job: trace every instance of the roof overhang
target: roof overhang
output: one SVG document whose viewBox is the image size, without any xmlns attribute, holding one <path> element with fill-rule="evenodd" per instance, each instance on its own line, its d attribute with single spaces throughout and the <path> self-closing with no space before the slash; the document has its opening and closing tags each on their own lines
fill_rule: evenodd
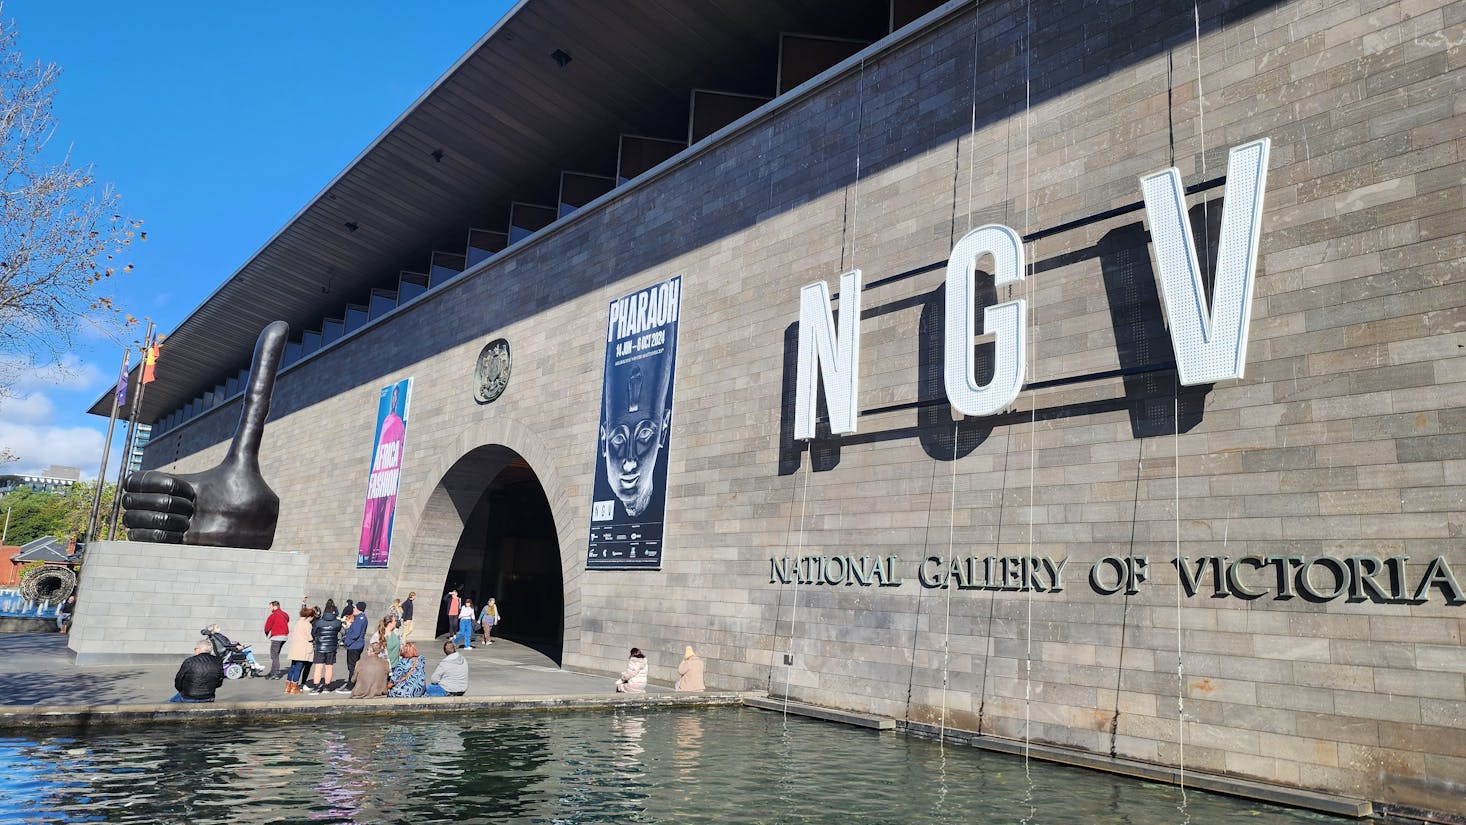
<svg viewBox="0 0 1466 825">
<path fill-rule="evenodd" d="M 504 229 L 512 201 L 555 203 L 560 171 L 613 174 L 619 133 L 685 138 L 691 88 L 772 95 L 780 32 L 817 30 L 825 34 L 867 35 L 872 15 L 884 13 L 885 0 L 855 3 L 826 0 L 687 0 L 607 4 L 598 0 L 521 0 L 509 13 L 169 335 L 138 417 L 151 422 L 213 388 L 223 377 L 247 368 L 259 330 L 275 319 L 290 323 L 293 338 L 378 288 L 394 288 L 401 269 L 424 271 L 434 250 L 462 253 L 469 228 Z M 88 409 L 96 415 L 111 413 L 111 389 Z M 553 55 L 558 51 L 572 58 L 562 66 Z"/>
</svg>

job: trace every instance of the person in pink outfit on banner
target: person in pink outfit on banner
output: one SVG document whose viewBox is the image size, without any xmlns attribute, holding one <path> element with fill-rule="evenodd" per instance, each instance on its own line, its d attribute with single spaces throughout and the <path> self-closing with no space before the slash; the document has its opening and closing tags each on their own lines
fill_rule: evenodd
<svg viewBox="0 0 1466 825">
<path fill-rule="evenodd" d="M 400 413 L 402 384 L 392 385 L 389 411 L 382 422 L 373 456 L 359 548 L 359 564 L 378 566 L 386 564 L 391 524 L 395 507 L 405 434 L 405 422 Z"/>
</svg>

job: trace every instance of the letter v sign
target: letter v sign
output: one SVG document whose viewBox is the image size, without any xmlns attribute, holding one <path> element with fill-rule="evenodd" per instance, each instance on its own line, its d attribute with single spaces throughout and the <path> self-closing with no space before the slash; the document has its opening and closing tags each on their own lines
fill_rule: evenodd
<svg viewBox="0 0 1466 825">
<path fill-rule="evenodd" d="M 1214 307 L 1209 309 L 1197 253 L 1187 214 L 1180 173 L 1174 168 L 1143 176 L 1140 180 L 1165 311 L 1182 386 L 1243 378 L 1270 142 L 1265 138 L 1233 148 L 1229 154 L 1215 282 Z"/>
</svg>

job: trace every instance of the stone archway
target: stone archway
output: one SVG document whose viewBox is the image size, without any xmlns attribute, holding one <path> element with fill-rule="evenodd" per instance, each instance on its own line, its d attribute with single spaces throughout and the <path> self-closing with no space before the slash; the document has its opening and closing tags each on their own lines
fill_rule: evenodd
<svg viewBox="0 0 1466 825">
<path fill-rule="evenodd" d="M 429 474 L 430 484 L 403 513 L 413 520 L 400 533 L 411 537 L 399 576 L 397 591 L 417 593 L 414 638 L 425 638 L 439 626 L 444 587 L 455 566 L 478 577 L 476 587 L 497 587 L 501 581 L 510 588 L 527 577 L 525 593 L 494 592 L 509 619 L 504 630 L 511 639 L 518 633 L 558 661 L 578 637 L 579 597 L 572 585 L 579 568 L 568 529 L 571 521 L 561 482 L 546 447 L 530 429 L 512 419 L 498 418 L 468 427 Z M 509 494 L 523 501 L 537 491 L 542 512 L 530 527 L 531 536 L 520 535 L 527 525 L 495 521 L 494 497 Z M 515 602 L 534 593 L 543 601 L 551 571 L 558 588 L 554 604 L 518 612 Z M 465 568 L 464 560 L 474 553 L 491 556 Z M 555 611 L 552 640 L 547 627 L 546 609 Z M 516 629 L 515 615 L 522 619 Z"/>
</svg>

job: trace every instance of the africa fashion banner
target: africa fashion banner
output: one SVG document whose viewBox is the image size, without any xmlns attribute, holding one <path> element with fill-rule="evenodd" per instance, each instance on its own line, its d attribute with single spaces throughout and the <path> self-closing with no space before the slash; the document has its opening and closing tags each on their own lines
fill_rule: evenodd
<svg viewBox="0 0 1466 825">
<path fill-rule="evenodd" d="M 673 385 L 680 300 L 680 275 L 610 303 L 609 307 L 600 422 L 586 569 L 661 569 L 668 450 L 673 406 Z"/>
<path fill-rule="evenodd" d="M 358 553 L 357 567 L 387 567 L 392 530 L 403 455 L 411 385 L 411 377 L 381 389 L 378 402 L 377 419 Z"/>
</svg>

